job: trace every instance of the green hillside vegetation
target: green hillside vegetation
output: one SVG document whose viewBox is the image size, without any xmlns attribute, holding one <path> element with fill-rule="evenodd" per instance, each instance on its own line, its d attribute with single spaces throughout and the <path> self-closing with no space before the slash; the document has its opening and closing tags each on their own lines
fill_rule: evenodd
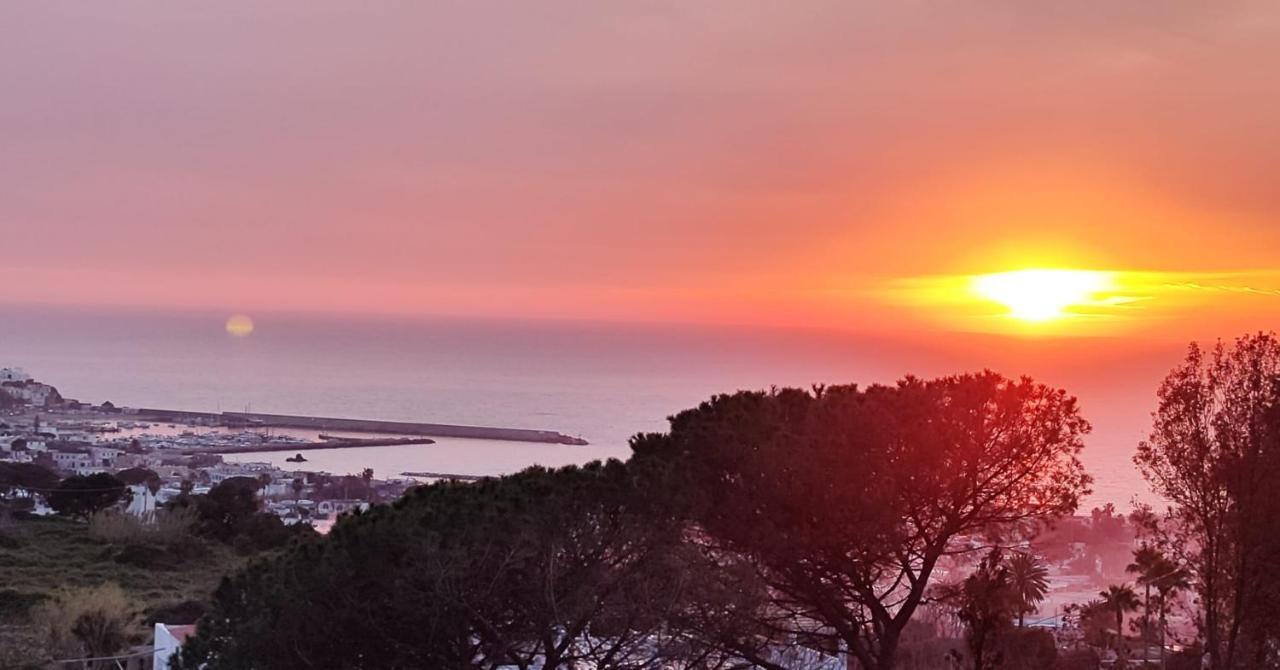
<svg viewBox="0 0 1280 670">
<path fill-rule="evenodd" d="M 150 626 L 156 622 L 190 624 L 200 618 L 221 578 L 245 567 L 251 560 L 281 550 L 298 538 L 315 534 L 308 528 L 286 528 L 276 516 L 259 512 L 253 494 L 256 481 L 233 477 L 216 486 L 208 495 L 190 496 L 185 494 L 144 522 L 114 506 L 85 515 L 80 506 L 56 516 L 39 517 L 0 503 L 0 667 L 38 667 L 49 659 L 112 655 L 150 641 Z M 111 626 L 94 628 L 98 637 L 85 633 L 84 621 L 108 621 Z"/>
<path fill-rule="evenodd" d="M 122 542 L 109 542 L 95 537 L 89 524 L 60 517 L 32 518 L 10 521 L 0 534 L 0 613 L 0 666 L 7 667 L 30 659 L 30 651 L 43 649 L 43 640 L 32 619 L 35 611 L 65 589 L 89 589 L 107 583 L 118 584 L 128 597 L 139 621 L 149 624 L 158 620 L 173 622 L 166 615 L 189 619 L 199 615 L 203 604 L 223 576 L 243 566 L 249 560 L 222 544 L 192 537 L 183 545 L 164 547 Z M 145 630 L 138 629 L 139 642 L 145 642 Z"/>
</svg>

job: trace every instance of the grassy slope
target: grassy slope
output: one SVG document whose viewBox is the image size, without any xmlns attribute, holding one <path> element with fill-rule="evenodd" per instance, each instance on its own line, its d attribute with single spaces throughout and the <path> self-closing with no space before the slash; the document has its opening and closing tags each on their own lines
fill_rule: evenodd
<svg viewBox="0 0 1280 670">
<path fill-rule="evenodd" d="M 86 523 L 52 517 L 17 520 L 0 532 L 0 612 L 0 648 L 17 637 L 29 637 L 33 632 L 26 629 L 26 611 L 32 602 L 50 596 L 62 587 L 94 586 L 106 582 L 116 582 L 136 601 L 140 618 L 146 618 L 153 610 L 191 600 L 206 600 L 222 577 L 242 566 L 247 561 L 222 545 L 207 543 L 168 569 L 147 568 L 117 562 L 121 548 L 91 537 Z"/>
</svg>

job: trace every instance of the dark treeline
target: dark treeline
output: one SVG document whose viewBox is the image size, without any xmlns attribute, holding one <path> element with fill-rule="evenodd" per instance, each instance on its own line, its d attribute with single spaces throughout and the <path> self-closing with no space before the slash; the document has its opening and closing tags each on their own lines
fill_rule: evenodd
<svg viewBox="0 0 1280 670">
<path fill-rule="evenodd" d="M 299 544 L 224 581 L 181 658 L 181 667 L 226 668 L 820 668 L 846 657 L 851 668 L 887 670 L 914 656 L 921 612 L 944 603 L 965 632 L 948 657 L 970 668 L 1044 668 L 1056 663 L 1052 636 L 1017 626 L 1046 590 L 1045 571 L 1032 555 L 1011 550 L 1075 510 L 1092 482 L 1077 459 L 1089 426 L 1065 391 L 988 372 L 929 380 L 908 378 L 892 386 L 790 388 L 722 395 L 671 418 L 669 432 L 633 437 L 631 459 L 556 470 L 536 469 L 470 484 L 446 482 L 419 487 L 397 501 L 341 520 L 329 536 Z M 1109 647 L 1125 649 L 1124 614 L 1145 605 L 1141 638 L 1162 637 L 1174 587 L 1190 586 L 1200 593 L 1201 642 L 1214 669 L 1276 667 L 1280 548 L 1277 499 L 1268 489 L 1280 467 L 1280 348 L 1269 336 L 1256 336 L 1204 358 L 1196 348 L 1162 387 L 1152 436 L 1136 459 L 1171 506 L 1165 513 L 1143 510 L 1145 548 L 1132 566 L 1146 597 L 1123 585 L 1085 609 Z"/>
<path fill-rule="evenodd" d="M 909 378 L 894 386 L 785 389 L 720 396 L 673 418 L 669 433 L 636 436 L 631 460 L 550 471 L 539 469 L 473 484 L 443 483 L 421 487 L 395 503 L 342 521 L 323 541 L 311 542 L 227 580 L 216 593 L 214 608 L 183 652 L 183 667 L 332 667 L 563 668 L 734 667 L 795 668 L 844 650 L 865 668 L 893 668 L 904 632 L 928 595 L 932 574 L 945 557 L 1021 537 L 1048 521 L 1073 511 L 1090 482 L 1077 457 L 1088 426 L 1066 392 L 986 373 L 925 381 Z"/>
</svg>

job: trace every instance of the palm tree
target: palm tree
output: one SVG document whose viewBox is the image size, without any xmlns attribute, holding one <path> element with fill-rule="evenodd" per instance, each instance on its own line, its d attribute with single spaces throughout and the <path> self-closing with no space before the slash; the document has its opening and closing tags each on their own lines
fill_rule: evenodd
<svg viewBox="0 0 1280 670">
<path fill-rule="evenodd" d="M 1123 619 L 1126 612 L 1139 610 L 1141 604 L 1135 591 L 1127 584 L 1109 586 L 1106 591 L 1102 591 L 1099 595 L 1106 609 L 1115 614 L 1116 630 L 1116 638 L 1115 649 L 1119 652 L 1123 639 Z"/>
<path fill-rule="evenodd" d="M 1106 642 L 1107 621 L 1109 613 L 1104 602 L 1098 599 L 1094 599 L 1082 604 L 1076 604 L 1068 606 L 1078 614 L 1078 624 L 1082 635 L 1086 643 L 1091 644 L 1096 640 L 1097 646 L 1105 646 Z"/>
<path fill-rule="evenodd" d="M 1191 588 L 1190 575 L 1187 570 L 1173 561 L 1162 556 L 1156 576 L 1152 582 L 1157 591 L 1158 621 L 1160 628 L 1161 668 L 1165 668 L 1165 639 L 1167 623 L 1166 619 L 1168 602 L 1178 593 Z"/>
<path fill-rule="evenodd" d="M 1144 543 L 1141 547 L 1133 552 L 1133 561 L 1125 568 L 1128 573 L 1137 575 L 1137 584 L 1144 586 L 1143 613 L 1142 625 L 1144 649 L 1144 663 L 1146 659 L 1146 651 L 1150 645 L 1150 636 L 1151 590 L 1154 582 L 1165 569 L 1162 565 L 1164 558 L 1160 552 Z"/>
<path fill-rule="evenodd" d="M 1038 604 L 1046 597 L 1048 590 L 1048 569 L 1041 560 L 1027 552 L 1014 552 L 1008 560 L 1009 580 L 1018 600 L 1018 621 L 1019 627 L 1025 626 L 1025 615 L 1036 610 Z"/>
</svg>

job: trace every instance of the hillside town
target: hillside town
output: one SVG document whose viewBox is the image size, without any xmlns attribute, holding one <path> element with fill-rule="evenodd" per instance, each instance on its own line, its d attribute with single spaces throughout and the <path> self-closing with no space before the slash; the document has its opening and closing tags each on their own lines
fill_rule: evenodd
<svg viewBox="0 0 1280 670">
<path fill-rule="evenodd" d="M 340 514 L 381 501 L 393 500 L 418 481 L 411 479 L 375 479 L 372 470 L 355 473 L 329 473 L 303 469 L 286 470 L 264 462 L 227 462 L 219 450 L 252 450 L 259 446 L 296 443 L 301 450 L 311 442 L 288 435 L 273 434 L 270 430 L 206 425 L 163 424 L 130 418 L 130 412 L 107 401 L 95 406 L 63 397 L 54 386 L 36 380 L 22 368 L 0 368 L 0 462 L 39 464 L 62 477 L 107 473 L 119 476 L 132 488 L 128 511 L 143 516 L 184 494 L 201 495 L 225 480 L 242 476 L 259 481 L 258 497 L 262 510 L 277 515 L 287 525 L 303 523 L 325 531 Z M 39 495 L 34 497 L 33 513 L 53 513 Z"/>
</svg>

